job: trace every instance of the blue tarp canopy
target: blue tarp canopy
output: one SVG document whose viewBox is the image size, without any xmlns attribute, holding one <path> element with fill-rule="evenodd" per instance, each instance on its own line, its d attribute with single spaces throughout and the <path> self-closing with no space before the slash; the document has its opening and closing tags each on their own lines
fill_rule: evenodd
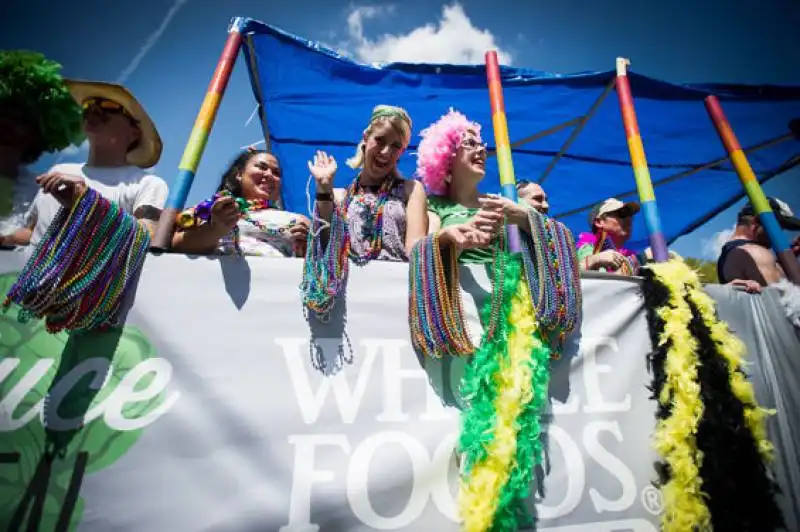
<svg viewBox="0 0 800 532">
<path fill-rule="evenodd" d="M 407 109 L 414 122 L 414 137 L 399 166 L 403 175 L 414 176 L 418 133 L 453 107 L 483 125 L 484 139 L 492 150 L 494 141 L 484 65 L 467 66 L 399 63 L 376 65 L 361 65 L 317 43 L 307 41 L 260 22 L 245 20 L 246 45 L 244 52 L 266 137 L 284 167 L 284 201 L 288 210 L 307 213 L 308 162 L 318 148 L 333 154 L 339 164 L 335 186 L 345 187 L 355 175 L 343 162 L 352 155 L 375 104 L 400 105 Z M 628 75 L 666 239 L 670 242 L 698 227 L 745 195 L 702 102 L 709 93 L 718 96 L 743 149 L 766 145 L 748 153 L 750 164 L 762 182 L 799 163 L 800 143 L 789 137 L 788 120 L 800 116 L 800 87 L 725 85 L 676 85 L 632 73 Z M 588 228 L 587 216 L 591 205 L 608 197 L 636 199 L 635 184 L 617 96 L 613 88 L 615 71 L 561 75 L 504 66 L 501 71 L 509 133 L 512 144 L 516 179 L 539 181 L 585 116 L 589 118 L 542 183 L 550 197 L 550 214 L 564 221 L 576 234 Z M 490 159 L 481 189 L 485 192 L 500 192 L 496 158 Z M 640 250 L 648 244 L 644 220 L 638 215 L 629 247 Z M 724 158 L 716 168 L 697 169 Z"/>
</svg>

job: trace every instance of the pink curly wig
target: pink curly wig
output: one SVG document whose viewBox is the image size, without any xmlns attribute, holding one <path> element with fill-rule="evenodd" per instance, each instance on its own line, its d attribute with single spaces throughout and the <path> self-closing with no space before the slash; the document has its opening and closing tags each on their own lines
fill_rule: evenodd
<svg viewBox="0 0 800 532">
<path fill-rule="evenodd" d="M 451 108 L 448 113 L 420 133 L 421 139 L 417 151 L 417 169 L 416 173 L 423 183 L 428 193 L 434 195 L 446 195 L 448 186 L 445 178 L 450 172 L 453 159 L 466 131 L 471 128 L 480 136 L 480 124 L 471 121 L 463 114 Z"/>
</svg>

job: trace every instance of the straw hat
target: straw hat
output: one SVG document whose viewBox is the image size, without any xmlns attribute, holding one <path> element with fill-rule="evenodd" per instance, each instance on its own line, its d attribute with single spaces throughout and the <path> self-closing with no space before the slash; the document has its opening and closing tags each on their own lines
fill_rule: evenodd
<svg viewBox="0 0 800 532">
<path fill-rule="evenodd" d="M 127 154 L 127 163 L 143 168 L 149 168 L 155 165 L 160 158 L 163 147 L 162 141 L 154 123 L 144 109 L 129 90 L 119 84 L 91 81 L 71 80 L 67 79 L 65 83 L 73 97 L 81 106 L 88 98 L 101 98 L 113 101 L 123 106 L 128 113 L 137 121 L 141 134 L 141 139 L 137 146 Z"/>
</svg>

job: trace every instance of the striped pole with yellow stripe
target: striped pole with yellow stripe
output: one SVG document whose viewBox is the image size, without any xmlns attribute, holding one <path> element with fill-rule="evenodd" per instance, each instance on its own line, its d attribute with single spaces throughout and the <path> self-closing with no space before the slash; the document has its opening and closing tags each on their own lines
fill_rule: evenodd
<svg viewBox="0 0 800 532">
<path fill-rule="evenodd" d="M 728 154 L 736 172 L 753 208 L 766 232 L 775 253 L 788 279 L 796 284 L 800 284 L 800 264 L 791 250 L 788 239 L 783 232 L 773 211 L 748 160 L 731 127 L 717 98 L 712 95 L 705 98 L 705 105 L 708 113 Z"/>
<path fill-rule="evenodd" d="M 502 195 L 515 202 L 517 201 L 516 181 L 513 166 L 507 122 L 506 118 L 497 52 L 492 50 L 485 53 L 485 61 L 495 141 L 498 166 Z M 510 252 L 515 253 L 520 252 L 521 248 L 518 227 L 510 223 L 507 227 L 508 237 L 508 247 Z"/>
<path fill-rule="evenodd" d="M 244 18 L 236 17 L 231 22 L 228 37 L 192 130 L 180 161 L 178 174 L 170 188 L 170 193 L 160 219 L 159 225 L 154 237 L 152 248 L 165 250 L 170 248 L 176 216 L 184 207 L 220 105 L 243 40 Z"/>
<path fill-rule="evenodd" d="M 627 74 L 628 60 L 623 58 L 617 58 L 616 63 L 617 76 L 616 87 L 635 179 L 642 211 L 648 232 L 654 262 L 666 262 L 669 257 L 666 241 L 662 230 L 653 187 L 638 125 L 630 84 Z"/>
</svg>

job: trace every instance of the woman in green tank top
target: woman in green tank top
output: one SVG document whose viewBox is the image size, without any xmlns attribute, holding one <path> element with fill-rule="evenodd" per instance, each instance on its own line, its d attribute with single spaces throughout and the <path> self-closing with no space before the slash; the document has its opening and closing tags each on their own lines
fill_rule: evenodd
<svg viewBox="0 0 800 532">
<path fill-rule="evenodd" d="M 453 109 L 421 133 L 423 140 L 419 143 L 417 172 L 428 192 L 429 235 L 440 231 L 440 242 L 453 243 L 460 252 L 458 259 L 460 263 L 484 264 L 492 262 L 494 255 L 491 244 L 503 226 L 503 218 L 529 232 L 527 207 L 496 195 L 481 195 L 477 187 L 484 177 L 487 151 L 480 135 L 481 126 Z"/>
</svg>

